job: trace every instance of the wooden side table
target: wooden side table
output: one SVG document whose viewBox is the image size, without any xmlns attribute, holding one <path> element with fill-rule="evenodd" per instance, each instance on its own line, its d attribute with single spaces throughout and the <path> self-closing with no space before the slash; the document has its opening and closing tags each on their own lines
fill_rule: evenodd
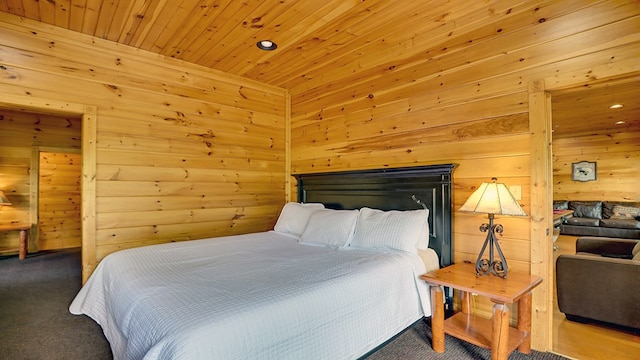
<svg viewBox="0 0 640 360">
<path fill-rule="evenodd" d="M 28 250 L 28 233 L 32 226 L 28 224 L 10 224 L 8 225 L 0 225 L 0 231 L 20 231 L 19 240 L 19 245 L 18 249 L 0 249 L 0 250 L 5 251 L 19 251 L 19 259 L 22 260 L 26 258 Z"/>
<path fill-rule="evenodd" d="M 568 218 L 573 217 L 574 210 L 553 210 L 553 234 L 552 238 L 553 244 L 553 250 L 558 251 L 557 240 L 560 234 L 560 229 L 563 222 Z"/>
<path fill-rule="evenodd" d="M 491 360 L 506 360 L 509 354 L 517 348 L 522 353 L 529 354 L 531 349 L 531 290 L 543 281 L 540 277 L 510 271 L 506 279 L 491 275 L 481 276 L 476 276 L 474 263 L 459 263 L 422 275 L 421 279 L 427 282 L 431 288 L 432 300 L 432 346 L 435 352 L 444 353 L 444 343 L 445 333 L 484 348 L 491 349 Z M 444 306 L 441 286 L 450 287 L 461 291 L 461 311 L 444 321 Z M 488 297 L 494 303 L 492 319 L 488 320 L 471 314 L 471 306 L 470 299 L 473 293 Z M 507 304 L 518 302 L 518 320 L 516 328 L 509 326 L 509 309 Z"/>
</svg>

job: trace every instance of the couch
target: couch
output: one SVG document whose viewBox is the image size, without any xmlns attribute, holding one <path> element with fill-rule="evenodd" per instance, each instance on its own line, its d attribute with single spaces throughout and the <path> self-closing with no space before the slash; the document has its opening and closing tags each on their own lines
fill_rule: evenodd
<svg viewBox="0 0 640 360">
<path fill-rule="evenodd" d="M 560 227 L 560 234 L 582 236 L 608 237 L 617 238 L 640 239 L 640 202 L 587 201 L 571 201 L 563 200 L 553 202 L 554 210 L 574 210 L 573 217 L 566 217 Z"/>
<path fill-rule="evenodd" d="M 576 254 L 564 254 L 559 256 L 556 261 L 556 287 L 559 310 L 564 314 L 568 320 L 583 322 L 595 320 L 630 328 L 635 332 L 640 332 L 640 273 L 640 240 L 618 239 L 595 237 L 579 237 L 576 242 Z"/>
</svg>

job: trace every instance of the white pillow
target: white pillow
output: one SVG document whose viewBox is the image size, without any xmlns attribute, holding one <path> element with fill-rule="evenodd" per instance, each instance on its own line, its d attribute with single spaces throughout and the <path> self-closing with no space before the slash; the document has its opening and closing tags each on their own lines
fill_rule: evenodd
<svg viewBox="0 0 640 360">
<path fill-rule="evenodd" d="M 400 211 L 396 210 L 388 211 L 366 208 L 362 208 L 360 211 L 353 240 L 351 242 L 351 246 L 360 248 L 381 249 L 392 249 L 405 251 L 415 253 L 418 251 L 418 245 L 425 234 L 425 223 L 427 220 L 428 210 L 416 210 Z M 428 230 L 426 234 L 428 237 Z"/>
<path fill-rule="evenodd" d="M 340 210 L 322 209 L 316 211 L 312 214 L 306 227 L 300 239 L 300 244 L 321 245 L 336 249 L 344 247 L 348 245 L 354 233 L 359 210 Z"/>
<path fill-rule="evenodd" d="M 428 222 L 429 211 L 428 209 L 424 209 L 425 214 L 424 215 L 424 219 L 423 228 L 418 244 L 418 249 L 423 250 L 428 249 L 429 247 L 430 235 L 429 220 Z"/>
<path fill-rule="evenodd" d="M 285 204 L 274 227 L 275 231 L 294 235 L 298 237 L 304 232 L 309 219 L 313 212 L 320 209 L 324 209 L 324 205 L 319 203 L 302 203 L 290 202 Z"/>
</svg>

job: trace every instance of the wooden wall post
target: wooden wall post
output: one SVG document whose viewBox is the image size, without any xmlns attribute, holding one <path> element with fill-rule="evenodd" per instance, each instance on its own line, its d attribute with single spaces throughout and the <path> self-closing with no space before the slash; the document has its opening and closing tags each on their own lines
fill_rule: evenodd
<svg viewBox="0 0 640 360">
<path fill-rule="evenodd" d="M 552 348 L 553 305 L 553 259 L 551 234 L 552 224 L 552 197 L 553 193 L 552 180 L 551 137 L 551 103 L 550 96 L 545 90 L 543 81 L 532 81 L 529 86 L 529 123 L 531 134 L 531 167 L 530 171 L 531 195 L 531 274 L 540 276 L 544 282 L 533 290 L 532 313 L 533 329 L 537 329 L 531 335 L 531 344 L 533 348 L 542 351 L 546 351 Z"/>
<path fill-rule="evenodd" d="M 85 106 L 82 118 L 82 176 L 81 180 L 82 204 L 81 214 L 82 222 L 82 283 L 84 284 L 96 266 L 96 157 L 97 123 L 97 108 L 94 106 Z"/>
</svg>

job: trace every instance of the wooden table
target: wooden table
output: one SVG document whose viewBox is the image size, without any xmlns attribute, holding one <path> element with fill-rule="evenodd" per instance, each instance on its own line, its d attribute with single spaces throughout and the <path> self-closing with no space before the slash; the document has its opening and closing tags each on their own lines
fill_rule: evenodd
<svg viewBox="0 0 640 360">
<path fill-rule="evenodd" d="M 0 248 L 1 251 L 19 251 L 19 259 L 22 260 L 26 258 L 28 250 L 28 233 L 31 228 L 31 224 L 10 224 L 8 225 L 0 225 L 0 232 L 9 231 L 20 231 L 19 240 L 19 246 L 17 249 L 13 248 Z"/>
<path fill-rule="evenodd" d="M 510 271 L 506 279 L 491 275 L 476 276 L 474 263 L 459 263 L 422 275 L 421 279 L 427 282 L 431 288 L 432 300 L 432 346 L 435 352 L 444 353 L 445 333 L 471 343 L 491 350 L 491 360 L 506 360 L 511 352 L 517 348 L 522 353 L 529 354 L 531 349 L 531 290 L 543 281 L 540 277 Z M 461 291 L 461 311 L 444 321 L 444 306 L 441 286 L 454 288 Z M 493 316 L 491 320 L 485 319 L 471 314 L 471 294 L 485 296 L 495 303 L 493 307 Z M 517 327 L 509 327 L 509 309 L 507 304 L 518 302 Z"/>
<path fill-rule="evenodd" d="M 573 216 L 574 210 L 554 210 L 553 213 L 553 221 L 554 227 L 561 225 L 564 220 L 565 219 Z"/>
<path fill-rule="evenodd" d="M 559 249 L 556 243 L 558 238 L 560 234 L 560 228 L 565 219 L 573 216 L 574 210 L 553 210 L 553 232 L 552 236 L 553 246 L 553 250 L 556 251 Z"/>
</svg>

